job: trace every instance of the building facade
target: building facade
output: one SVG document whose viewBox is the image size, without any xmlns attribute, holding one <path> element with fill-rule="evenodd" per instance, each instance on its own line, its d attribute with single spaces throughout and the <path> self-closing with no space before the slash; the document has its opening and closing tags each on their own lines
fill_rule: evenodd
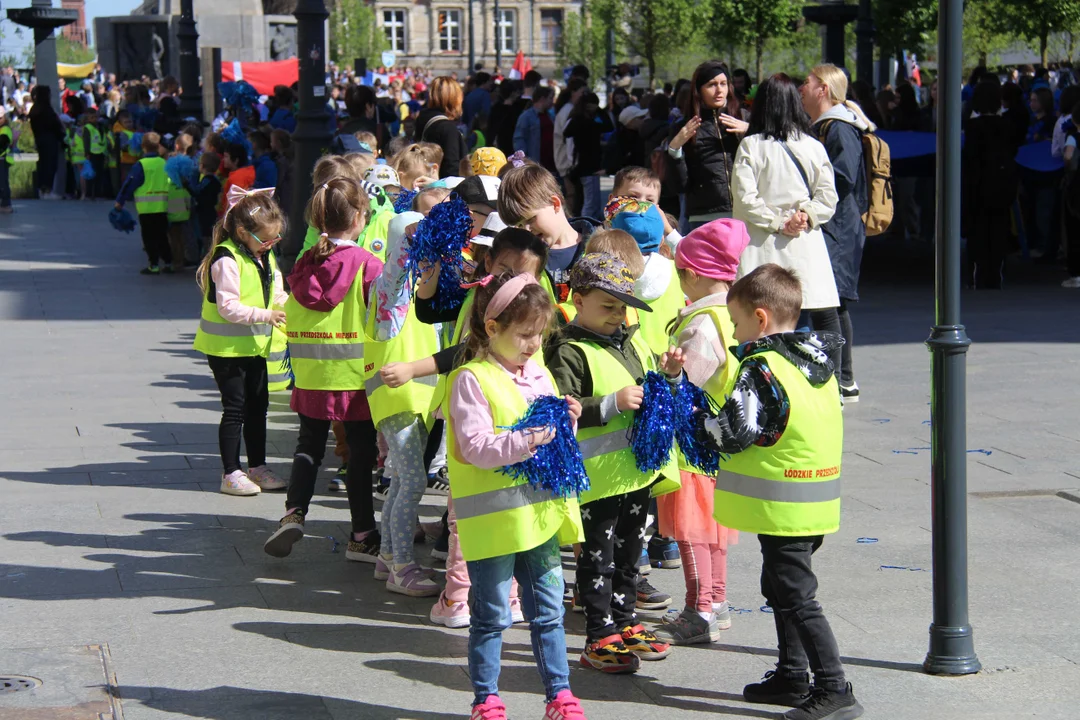
<svg viewBox="0 0 1080 720">
<path fill-rule="evenodd" d="M 381 25 L 399 66 L 417 65 L 442 70 L 463 72 L 468 69 L 470 13 L 471 8 L 476 59 L 489 71 L 498 65 L 505 73 L 509 71 L 519 50 L 539 69 L 551 72 L 556 68 L 558 51 L 568 13 L 582 13 L 581 0 L 424 0 L 376 0 L 374 6 L 377 20 Z"/>
<path fill-rule="evenodd" d="M 61 5 L 64 10 L 75 10 L 78 14 L 78 18 L 75 23 L 63 27 L 62 32 L 63 36 L 74 42 L 87 46 L 88 42 L 85 12 L 85 0 L 62 0 Z"/>
</svg>

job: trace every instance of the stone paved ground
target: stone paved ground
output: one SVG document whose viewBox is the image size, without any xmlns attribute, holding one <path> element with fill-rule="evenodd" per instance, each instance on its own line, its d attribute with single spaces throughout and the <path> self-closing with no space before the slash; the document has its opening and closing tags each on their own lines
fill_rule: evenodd
<svg viewBox="0 0 1080 720">
<path fill-rule="evenodd" d="M 282 496 L 234 498 L 217 494 L 219 466 L 215 445 L 219 402 L 205 362 L 189 349 L 199 302 L 191 277 L 140 277 L 140 242 L 108 228 L 105 204 L 22 202 L 15 215 L 0 220 L 0 318 L 3 342 L 0 454 L 0 674 L 38 674 L 47 684 L 32 693 L 0 695 L 0 718 L 99 717 L 84 697 L 96 690 L 70 660 L 78 647 L 106 643 L 127 719 L 437 719 L 465 717 L 471 694 L 465 664 L 466 634 L 430 625 L 427 602 L 393 596 L 371 578 L 371 566 L 348 563 L 327 538 L 347 536 L 346 501 L 319 488 L 306 538 L 284 562 L 264 556 L 260 547 L 282 509 Z M 1078 391 L 1080 296 L 1058 288 L 1054 271 L 1024 273 L 1023 282 L 997 295 L 965 295 L 965 318 L 975 343 L 969 357 L 969 455 L 970 491 L 970 511 L 972 620 L 984 673 L 954 680 L 921 674 L 930 618 L 929 357 L 924 347 L 933 308 L 928 266 L 911 248 L 879 248 L 870 254 L 863 301 L 854 313 L 858 336 L 856 362 L 865 400 L 847 409 L 843 526 L 816 559 L 823 602 L 840 642 L 851 679 L 871 718 L 1076 718 L 1075 689 L 1080 680 L 1080 631 L 1074 621 L 1079 506 L 1053 493 L 1080 487 Z M 774 716 L 773 709 L 745 705 L 738 692 L 771 666 L 774 642 L 772 618 L 759 611 L 757 543 L 746 536 L 731 553 L 730 598 L 741 611 L 719 645 L 683 649 L 632 677 L 610 677 L 574 668 L 571 681 L 593 720 Z M 506 635 L 502 688 L 513 718 L 540 717 L 543 710 L 526 632 L 517 628 Z M 271 409 L 271 454 L 284 472 L 297 430 L 285 396 L 277 396 Z M 652 582 L 677 596 L 683 590 L 680 571 L 653 571 Z M 566 620 L 570 651 L 581 647 L 583 619 L 573 614 Z M 421 512 L 429 520 L 441 514 L 441 500 L 428 497 Z"/>
</svg>

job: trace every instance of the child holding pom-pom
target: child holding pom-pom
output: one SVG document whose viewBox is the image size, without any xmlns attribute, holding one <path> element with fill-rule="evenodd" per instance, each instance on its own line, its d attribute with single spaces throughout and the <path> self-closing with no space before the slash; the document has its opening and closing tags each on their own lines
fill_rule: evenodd
<svg viewBox="0 0 1080 720">
<path fill-rule="evenodd" d="M 554 317 L 554 304 L 532 274 L 485 278 L 477 288 L 466 351 L 471 360 L 452 374 L 450 394 L 442 409 L 449 420 L 448 455 L 449 476 L 456 507 L 460 544 L 472 583 L 470 598 L 471 620 L 468 659 L 474 690 L 472 719 L 505 720 L 506 710 L 497 693 L 503 632 L 511 625 L 510 588 L 514 576 L 522 586 L 522 600 L 530 625 L 534 653 L 545 687 L 547 705 L 545 717 L 585 720 L 578 700 L 571 694 L 563 622 L 561 545 L 577 542 L 583 538 L 577 500 L 537 486 L 529 479 L 499 471 L 536 456 L 540 448 L 556 440 L 556 432 L 547 426 L 528 430 L 506 430 L 529 412 L 529 405 L 538 398 L 557 394 L 552 376 L 534 360 Z M 567 397 L 568 412 L 573 422 L 581 415 L 581 404 Z"/>
<path fill-rule="evenodd" d="M 727 308 L 727 293 L 737 274 L 739 257 L 750 240 L 745 225 L 739 220 L 719 219 L 699 227 L 683 239 L 676 248 L 675 264 L 682 289 L 692 304 L 680 311 L 671 328 L 675 342 L 683 352 L 686 380 L 704 391 L 719 403 L 730 393 L 738 364 L 730 349 L 735 345 L 734 331 Z M 687 593 L 684 610 L 655 631 L 660 638 L 677 645 L 719 642 L 720 631 L 731 626 L 730 610 L 726 599 L 727 549 L 738 534 L 718 524 L 713 517 L 715 479 L 702 469 L 692 467 L 684 457 L 680 457 L 682 488 L 658 499 L 659 532 L 678 541 Z"/>
<path fill-rule="evenodd" d="M 650 498 L 679 488 L 679 474 L 674 461 L 662 470 L 642 471 L 626 437 L 638 411 L 652 399 L 642 385 L 649 372 L 661 369 L 675 383 L 681 375 L 681 351 L 665 352 L 658 362 L 636 326 L 625 325 L 628 305 L 650 313 L 649 305 L 633 296 L 634 278 L 625 264 L 613 255 L 588 252 L 576 263 L 568 276 L 576 317 L 547 348 L 544 356 L 561 392 L 580 398 L 583 406 L 579 441 L 592 487 L 581 494 L 584 540 L 578 562 L 576 582 L 586 617 L 586 643 L 580 663 L 608 673 L 636 672 L 641 660 L 661 660 L 672 649 L 639 624 L 634 610 L 637 598 L 638 562 L 641 555 Z M 662 379 L 660 392 L 671 392 Z"/>
</svg>

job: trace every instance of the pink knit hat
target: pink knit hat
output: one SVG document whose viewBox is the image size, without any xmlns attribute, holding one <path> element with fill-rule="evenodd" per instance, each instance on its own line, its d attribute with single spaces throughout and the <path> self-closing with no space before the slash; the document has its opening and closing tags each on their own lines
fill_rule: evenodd
<svg viewBox="0 0 1080 720">
<path fill-rule="evenodd" d="M 732 282 L 736 279 L 740 255 L 749 243 L 750 239 L 744 223 L 740 220 L 722 218 L 710 222 L 694 230 L 680 241 L 676 247 L 675 265 L 679 269 L 689 269 L 701 276 L 720 281 Z"/>
</svg>

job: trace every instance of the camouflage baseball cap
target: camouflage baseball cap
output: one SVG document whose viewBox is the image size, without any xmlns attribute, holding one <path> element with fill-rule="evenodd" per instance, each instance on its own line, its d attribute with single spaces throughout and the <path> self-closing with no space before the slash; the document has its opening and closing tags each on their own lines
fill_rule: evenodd
<svg viewBox="0 0 1080 720">
<path fill-rule="evenodd" d="M 614 255 L 606 253 L 587 253 L 578 260 L 570 271 L 568 281 L 570 289 L 576 291 L 599 289 L 635 308 L 644 311 L 651 312 L 652 308 L 633 295 L 635 282 L 633 276 L 623 261 Z"/>
</svg>

